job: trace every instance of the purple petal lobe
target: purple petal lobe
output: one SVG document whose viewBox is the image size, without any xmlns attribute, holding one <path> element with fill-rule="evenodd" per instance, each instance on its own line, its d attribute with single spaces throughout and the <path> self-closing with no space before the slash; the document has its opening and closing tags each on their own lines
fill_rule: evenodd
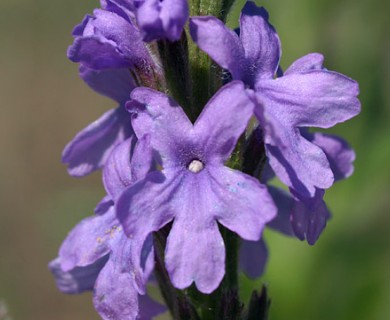
<svg viewBox="0 0 390 320">
<path fill-rule="evenodd" d="M 155 171 L 150 173 L 143 179 L 127 188 L 121 195 L 116 203 L 116 209 L 117 217 L 122 225 L 126 234 L 132 241 L 134 246 L 133 263 L 136 269 L 136 280 L 141 291 L 143 277 L 143 273 L 141 263 L 141 256 L 145 241 L 152 232 L 157 231 L 172 220 L 174 213 L 171 202 L 172 198 L 180 184 L 180 180 L 176 179 L 172 173 L 168 173 L 168 175 L 164 175 L 164 173 Z"/>
<path fill-rule="evenodd" d="M 336 136 L 320 133 L 315 133 L 310 135 L 309 141 L 320 147 L 325 153 L 329 161 L 330 167 L 334 175 L 336 181 L 347 178 L 352 175 L 354 169 L 353 164 L 354 159 L 355 161 L 355 152 L 350 147 L 346 141 Z"/>
<path fill-rule="evenodd" d="M 57 286 L 60 291 L 64 293 L 71 294 L 77 294 L 81 293 L 85 291 L 92 290 L 99 273 L 106 263 L 109 256 L 105 256 L 100 259 L 89 265 L 82 267 L 75 267 L 65 272 L 61 267 L 61 259 L 57 258 L 49 263 L 49 268 L 55 278 Z"/>
<path fill-rule="evenodd" d="M 61 246 L 59 253 L 61 260 L 63 270 L 68 271 L 77 266 L 80 267 L 89 265 L 110 252 L 112 243 L 121 231 L 118 221 L 116 220 L 114 208 L 112 207 L 107 213 L 99 216 L 95 216 L 87 218 L 80 222 L 69 234 Z"/>
<path fill-rule="evenodd" d="M 192 39 L 204 51 L 217 63 L 223 68 L 229 70 L 235 80 L 243 80 L 243 72 L 246 65 L 244 49 L 243 48 L 239 38 L 234 32 L 225 26 L 223 22 L 216 18 L 211 16 L 205 16 L 201 17 L 192 17 L 190 20 L 190 31 Z"/>
<path fill-rule="evenodd" d="M 254 105 L 249 98 L 241 81 L 233 81 L 222 88 L 210 99 L 203 111 L 196 121 L 194 127 L 196 138 L 205 150 L 205 157 L 210 161 L 224 162 L 229 157 L 235 146 L 241 134 L 244 132 L 250 118 L 253 114 Z"/>
<path fill-rule="evenodd" d="M 225 247 L 216 222 L 205 216 L 206 210 L 202 211 L 202 205 L 191 203 L 197 207 L 193 208 L 186 217 L 184 214 L 176 218 L 168 239 L 165 258 L 166 262 L 166 266 L 174 286 L 179 289 L 183 289 L 189 287 L 194 281 L 199 291 L 208 294 L 215 290 L 221 282 L 225 272 Z M 188 209 L 190 209 L 190 203 L 188 204 Z"/>
<path fill-rule="evenodd" d="M 137 142 L 131 161 L 131 175 L 135 181 L 139 181 L 137 180 L 143 179 L 150 170 L 152 166 L 153 160 L 153 151 L 151 147 L 150 135 L 145 135 L 140 138 Z"/>
<path fill-rule="evenodd" d="M 169 172 L 163 172 L 155 171 L 150 173 L 142 180 L 132 185 L 123 192 L 116 204 L 116 210 L 118 218 L 122 224 L 127 235 L 131 238 L 144 238 L 152 232 L 158 230 L 173 219 L 173 211 L 171 201 L 172 197 L 175 193 L 180 184 L 180 179 L 175 179 L 174 174 Z"/>
<path fill-rule="evenodd" d="M 90 68 L 98 70 L 113 68 L 126 68 L 141 67 L 146 64 L 150 64 L 150 56 L 144 45 L 139 31 L 131 22 L 122 16 L 115 13 L 104 10 L 96 9 L 94 12 L 94 17 L 91 17 L 75 30 L 75 40 L 72 46 L 69 47 L 68 54 L 69 59 L 75 62 L 80 62 Z M 84 29 L 81 36 L 81 29 L 83 25 Z"/>
<path fill-rule="evenodd" d="M 267 154 L 271 167 L 282 182 L 291 187 L 299 193 L 307 197 L 313 196 L 315 192 L 316 187 L 323 189 L 329 188 L 334 183 L 334 177 L 329 165 L 328 159 L 323 151 L 317 146 L 311 143 L 302 137 L 298 130 L 288 130 L 281 125 L 274 127 L 279 140 L 284 142 L 280 148 L 280 143 L 274 141 L 270 138 L 266 147 Z"/>
<path fill-rule="evenodd" d="M 260 277 L 264 273 L 266 265 L 268 258 L 268 250 L 266 244 L 262 239 L 258 241 L 242 241 L 240 249 L 240 257 L 239 259 L 240 267 L 246 274 L 248 276 L 253 279 Z"/>
<path fill-rule="evenodd" d="M 336 124 L 347 120 L 357 115 L 360 111 L 360 103 L 357 98 L 358 92 L 358 86 L 356 82 L 338 73 L 327 71 L 319 71 L 315 70 L 301 74 L 289 74 L 277 79 L 258 82 L 256 89 L 262 100 L 266 108 L 265 113 L 273 113 L 276 117 L 282 121 L 284 126 L 301 127 L 311 126 L 325 128 L 330 128 Z"/>
<path fill-rule="evenodd" d="M 250 75 L 247 79 L 247 81 L 251 87 L 257 80 L 263 78 L 272 79 L 277 70 L 281 54 L 281 47 L 279 38 L 273 26 L 268 23 L 268 13 L 263 7 L 259 8 L 254 2 L 247 1 L 242 11 L 240 21 L 240 38 L 245 51 L 245 57 L 249 70 L 247 71 Z"/>
<path fill-rule="evenodd" d="M 131 170 L 130 159 L 132 151 L 134 147 L 136 138 L 133 136 L 121 143 L 116 146 L 111 153 L 107 160 L 103 170 L 103 180 L 105 188 L 110 197 L 115 200 L 124 190 L 128 186 L 133 182 L 133 178 L 131 174 Z"/>
<path fill-rule="evenodd" d="M 68 172 L 73 176 L 84 176 L 103 166 L 112 150 L 115 146 L 133 134 L 130 121 L 130 117 L 123 107 L 110 110 L 97 120 L 78 133 L 70 143 L 65 147 L 62 156 L 63 163 L 68 164 Z"/>
<path fill-rule="evenodd" d="M 139 295 L 134 286 L 134 280 L 130 272 L 122 272 L 120 266 L 115 262 L 109 260 L 108 262 L 101 272 L 96 282 L 94 296 L 94 304 L 96 309 L 104 320 L 120 320 L 127 319 L 131 320 L 135 319 L 144 320 L 149 320 L 161 313 L 165 311 L 164 307 L 151 299 L 148 295 Z"/>
<path fill-rule="evenodd" d="M 204 170 L 199 173 L 186 173 L 182 175 L 182 179 L 176 182 L 179 187 L 172 191 L 170 201 L 171 209 L 175 215 L 174 223 L 167 240 L 167 245 L 165 255 L 165 261 L 167 270 L 174 286 L 180 289 L 188 287 L 194 282 L 199 291 L 206 293 L 210 293 L 216 289 L 224 276 L 225 256 L 224 243 L 219 231 L 215 217 L 223 208 L 224 203 L 220 204 L 221 200 L 214 195 L 208 171 Z"/>
<path fill-rule="evenodd" d="M 113 200 L 112 199 L 109 195 L 105 195 L 96 206 L 94 210 L 95 214 L 100 215 L 105 214 L 114 204 Z"/>
<path fill-rule="evenodd" d="M 144 41 L 148 42 L 159 39 L 167 39 L 171 41 L 179 40 L 185 24 L 189 15 L 189 10 L 187 0 L 144 0 L 138 7 L 136 14 L 138 24 L 143 34 Z"/>
<path fill-rule="evenodd" d="M 276 215 L 277 210 L 274 203 L 265 186 L 260 184 L 258 180 L 240 172 L 224 167 L 219 168 L 209 168 L 209 172 L 211 184 L 209 182 L 210 190 L 208 194 L 202 197 L 212 206 L 208 211 L 214 215 L 222 225 L 240 235 L 243 239 L 256 241 L 260 239 L 261 234 L 265 224 L 272 220 Z M 206 192 L 204 185 L 201 192 Z"/>
<path fill-rule="evenodd" d="M 114 100 L 121 104 L 125 102 L 130 99 L 130 94 L 132 90 L 136 87 L 136 85 L 128 69 L 112 69 L 102 70 L 98 71 L 90 69 L 82 64 L 79 69 L 80 76 L 93 90 Z"/>
<path fill-rule="evenodd" d="M 106 190 L 115 201 L 125 189 L 136 181 L 143 178 L 149 171 L 151 167 L 153 158 L 152 149 L 150 146 L 150 137 L 145 135 L 135 143 L 136 138 L 132 137 L 128 139 L 114 148 L 107 161 L 103 171 L 103 180 Z"/>
<path fill-rule="evenodd" d="M 130 273 L 121 272 L 121 266 L 115 263 L 110 259 L 100 273 L 95 285 L 94 298 L 94 304 L 96 309 L 104 320 L 108 320 L 137 319 L 139 313 L 138 298 L 138 293 L 133 284 L 134 280 Z"/>
<path fill-rule="evenodd" d="M 287 75 L 297 73 L 301 73 L 313 70 L 322 70 L 323 68 L 323 64 L 324 58 L 322 54 L 316 53 L 310 53 L 298 59 L 290 65 L 288 69 L 286 70 L 284 74 Z"/>
<path fill-rule="evenodd" d="M 134 13 L 136 10 L 134 0 L 100 0 L 101 6 L 105 10 L 113 12 L 121 16 L 126 20 L 130 20 L 135 18 Z"/>
<path fill-rule="evenodd" d="M 193 126 L 180 106 L 170 98 L 161 92 L 146 88 L 136 88 L 131 95 L 132 100 L 125 105 L 133 115 L 132 123 L 136 134 L 139 139 L 146 134 L 150 134 L 151 138 L 150 142 L 152 147 L 159 151 L 164 168 L 175 166 L 178 163 L 175 160 L 177 152 L 178 141 L 185 141 L 192 131 Z"/>
<path fill-rule="evenodd" d="M 281 189 L 269 185 L 268 190 L 271 195 L 273 200 L 277 207 L 278 211 L 277 216 L 267 224 L 267 228 L 268 227 L 281 233 L 288 236 L 293 236 L 294 234 L 291 223 L 291 215 L 295 202 L 292 196 L 287 192 Z"/>
<path fill-rule="evenodd" d="M 114 44 L 95 37 L 91 36 L 89 37 L 82 37 L 76 38 L 73 44 L 68 49 L 67 55 L 70 60 L 77 63 L 80 62 L 90 68 L 97 69 L 122 68 L 128 68 L 133 66 L 132 61 L 128 59 L 122 54 L 117 52 Z"/>
<path fill-rule="evenodd" d="M 324 229 L 326 225 L 327 221 L 330 217 L 329 211 L 323 199 L 324 191 L 317 189 L 314 198 L 309 198 L 303 199 L 300 201 L 296 201 L 292 213 L 292 225 L 295 233 L 298 238 L 302 240 L 306 239 L 310 245 L 314 245 L 317 240 Z"/>
<path fill-rule="evenodd" d="M 93 20 L 94 17 L 90 15 L 86 15 L 83 19 L 82 22 L 75 26 L 72 32 L 72 34 L 74 37 L 81 36 L 83 35 L 84 31 L 87 27 L 90 21 Z"/>
</svg>

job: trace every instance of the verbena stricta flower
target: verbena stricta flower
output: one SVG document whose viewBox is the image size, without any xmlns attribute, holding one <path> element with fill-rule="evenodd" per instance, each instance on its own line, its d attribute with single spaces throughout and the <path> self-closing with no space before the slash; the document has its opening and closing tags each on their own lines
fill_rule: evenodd
<svg viewBox="0 0 390 320">
<path fill-rule="evenodd" d="M 310 54 L 294 62 L 286 71 L 282 77 L 274 79 L 279 66 L 281 52 L 279 39 L 275 30 L 268 22 L 268 14 L 264 8 L 259 8 L 252 2 L 247 2 L 242 12 L 240 20 L 240 36 L 238 36 L 215 17 L 192 17 L 190 24 L 191 35 L 200 48 L 206 52 L 222 67 L 230 71 L 233 78 L 242 80 L 256 92 L 256 104 L 255 113 L 263 130 L 266 153 L 272 167 L 279 179 L 301 196 L 306 198 L 315 196 L 317 189 L 327 189 L 334 183 L 334 176 L 324 151 L 318 146 L 304 138 L 301 134 L 299 128 L 312 127 L 328 128 L 353 117 L 360 112 L 360 104 L 357 98 L 358 86 L 356 82 L 338 73 L 326 70 L 322 67 L 323 57 L 319 54 Z"/>
<path fill-rule="evenodd" d="M 98 70 L 112 68 L 130 68 L 135 71 L 139 69 L 149 73 L 154 66 L 154 63 L 142 38 L 140 31 L 134 22 L 132 12 L 126 9 L 115 1 L 108 0 L 102 5 L 108 9 L 94 9 L 93 16 L 87 15 L 82 22 L 73 29 L 74 43 L 68 48 L 68 58 L 74 62 L 80 62 L 90 68 Z"/>
<path fill-rule="evenodd" d="M 120 15 L 124 10 L 127 16 L 131 17 L 140 30 L 144 41 L 150 42 L 149 41 L 161 39 L 167 39 L 171 41 L 174 41 L 179 39 L 189 15 L 189 10 L 187 0 L 100 0 L 102 7 L 108 10 L 118 12 Z"/>
<path fill-rule="evenodd" d="M 220 89 L 208 103 L 193 126 L 181 108 L 173 100 L 162 93 L 146 88 L 135 89 L 127 106 L 134 115 L 132 122 L 137 138 L 150 134 L 151 143 L 163 169 L 151 172 L 142 180 L 129 187 L 119 198 L 116 205 L 118 217 L 122 224 L 127 235 L 134 239 L 141 239 L 139 246 L 151 232 L 156 231 L 173 220 L 173 225 L 168 237 L 165 255 L 165 264 L 174 287 L 181 289 L 188 287 L 194 282 L 201 292 L 209 293 L 217 288 L 225 272 L 225 252 L 223 239 L 219 231 L 217 222 L 248 240 L 259 240 L 265 224 L 275 216 L 276 208 L 265 186 L 261 185 L 258 180 L 240 172 L 224 166 L 253 113 L 253 105 L 247 96 L 242 82 L 233 82 Z"/>
<path fill-rule="evenodd" d="M 150 42 L 149 41 L 161 39 L 167 39 L 171 41 L 179 40 L 189 15 L 189 10 L 187 0 L 133 0 L 137 8 L 136 13 L 137 23 L 142 32 L 144 41 Z"/>
<path fill-rule="evenodd" d="M 62 161 L 68 165 L 68 172 L 74 176 L 84 176 L 99 168 L 103 167 L 109 155 L 115 146 L 133 135 L 133 131 L 131 127 L 130 117 L 124 107 L 124 103 L 129 99 L 130 93 L 136 85 L 129 71 L 125 69 L 111 69 L 100 71 L 96 71 L 88 68 L 82 65 L 80 68 L 80 75 L 87 84 L 97 92 L 106 96 L 116 101 L 119 105 L 117 108 L 109 110 L 98 119 L 89 125 L 81 131 L 68 143 L 63 152 Z"/>
<path fill-rule="evenodd" d="M 268 189 L 278 209 L 278 215 L 266 225 L 271 229 L 277 231 L 286 236 L 296 236 L 301 240 L 305 240 L 311 245 L 315 244 L 325 227 L 327 222 L 331 215 L 323 199 L 325 191 L 318 188 L 314 197 L 301 200 L 295 195 L 287 192 L 279 188 L 268 186 Z M 325 152 L 336 181 L 342 180 L 350 176 L 353 171 L 353 162 L 355 159 L 355 153 L 343 139 L 335 136 L 322 133 L 310 133 L 303 130 L 304 137 L 321 148 Z M 268 250 L 264 239 L 257 241 L 243 241 L 240 250 L 240 265 L 242 270 L 251 278 L 256 278 L 262 275 L 265 269 L 268 257 Z M 263 173 L 261 182 L 267 184 L 273 177 L 273 173 L 267 164 Z"/>
<path fill-rule="evenodd" d="M 66 293 L 78 293 L 88 290 L 94 289 L 94 301 L 95 307 L 103 319 L 136 319 L 139 315 L 141 319 L 148 319 L 164 310 L 161 306 L 148 298 L 140 296 L 145 294 L 146 282 L 154 267 L 152 242 L 150 238 L 142 249 L 142 271 L 139 267 L 135 268 L 132 263 L 136 243 L 125 235 L 116 217 L 114 203 L 121 192 L 136 181 L 144 177 L 151 167 L 152 155 L 148 137 L 144 137 L 134 144 L 135 137 L 130 138 L 116 147 L 111 153 L 103 172 L 104 176 L 103 181 L 109 197 L 112 201 L 112 205 L 108 206 L 105 212 L 83 220 L 72 230 L 60 248 L 59 257 L 50 264 L 50 268 L 56 278 L 57 284 L 60 290 Z M 143 272 L 137 276 L 136 272 Z"/>
<path fill-rule="evenodd" d="M 291 219 L 292 225 L 296 236 L 301 240 L 305 240 L 312 245 L 316 242 L 326 225 L 327 221 L 330 217 L 329 211 L 323 199 L 325 191 L 317 188 L 314 197 L 310 198 L 302 198 L 301 196 L 294 194 L 294 190 L 290 189 L 295 199 Z M 334 176 L 335 182 L 347 178 L 352 174 L 354 169 L 353 162 L 355 159 L 355 153 L 350 147 L 347 142 L 340 138 L 332 135 L 321 133 L 310 133 L 305 130 L 301 130 L 302 136 L 309 141 L 320 148 L 325 154 L 329 163 L 330 168 Z"/>
</svg>

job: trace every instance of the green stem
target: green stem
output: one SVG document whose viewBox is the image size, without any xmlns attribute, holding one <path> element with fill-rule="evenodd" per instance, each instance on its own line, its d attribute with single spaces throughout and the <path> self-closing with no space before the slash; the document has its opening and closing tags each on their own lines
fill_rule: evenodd
<svg viewBox="0 0 390 320">
<path fill-rule="evenodd" d="M 192 93 L 192 103 L 195 114 L 194 120 L 199 115 L 205 105 L 211 97 L 222 85 L 222 69 L 213 62 L 208 55 L 198 48 L 196 44 L 189 41 L 190 73 L 191 73 Z M 225 22 L 227 15 L 235 0 L 192 0 L 190 6 L 190 16 L 196 16 L 213 15 Z"/>
<path fill-rule="evenodd" d="M 162 63 L 169 95 L 175 99 L 185 110 L 190 118 L 193 118 L 193 113 L 191 99 L 192 92 L 189 66 L 188 45 L 186 34 L 184 31 L 180 40 L 175 42 L 173 42 L 162 40 L 158 42 L 158 49 Z"/>
</svg>

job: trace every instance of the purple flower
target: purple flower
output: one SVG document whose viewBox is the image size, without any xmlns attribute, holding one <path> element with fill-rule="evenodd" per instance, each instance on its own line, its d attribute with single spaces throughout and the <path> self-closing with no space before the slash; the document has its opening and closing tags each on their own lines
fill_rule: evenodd
<svg viewBox="0 0 390 320">
<path fill-rule="evenodd" d="M 94 90 L 101 94 L 111 98 L 119 103 L 119 106 L 104 113 L 102 117 L 95 121 L 79 132 L 65 148 L 63 152 L 62 159 L 63 163 L 68 164 L 68 172 L 74 176 L 84 176 L 99 168 L 103 167 L 110 153 L 116 145 L 133 135 L 130 118 L 124 107 L 125 101 L 129 99 L 130 93 L 136 85 L 128 69 L 111 69 L 100 71 L 94 71 L 82 65 L 80 67 L 80 76 Z"/>
<path fill-rule="evenodd" d="M 310 245 L 314 245 L 325 228 L 328 220 L 330 219 L 331 215 L 323 199 L 325 191 L 317 188 L 314 198 L 305 198 L 295 193 L 292 188 L 290 193 L 281 189 L 270 186 L 268 188 L 278 209 L 278 215 L 266 226 L 287 236 L 295 236 L 302 240 L 306 240 Z M 344 140 L 336 136 L 320 133 L 310 133 L 306 130 L 301 130 L 301 134 L 309 141 L 320 147 L 325 152 L 336 181 L 348 178 L 353 172 L 353 162 L 355 159 L 355 153 Z M 250 241 L 243 241 L 240 250 L 240 267 L 250 278 L 256 278 L 262 275 L 265 269 L 268 257 L 268 250 L 265 241 L 262 239 L 256 242 Z M 267 161 L 261 176 L 261 182 L 266 184 L 275 176 Z M 262 142 L 262 137 L 259 142 Z"/>
<path fill-rule="evenodd" d="M 241 82 L 232 82 L 219 90 L 206 106 L 193 126 L 181 108 L 172 100 L 162 93 L 146 88 L 137 88 L 132 93 L 132 101 L 127 104 L 130 111 L 134 113 L 132 123 L 137 136 L 150 135 L 151 143 L 163 169 L 149 173 L 144 179 L 127 188 L 118 199 L 116 207 L 118 217 L 126 233 L 130 238 L 139 239 L 139 248 L 150 233 L 158 230 L 173 220 L 173 225 L 167 240 L 165 256 L 166 267 L 174 286 L 180 289 L 186 288 L 194 282 L 201 292 L 209 293 L 216 289 L 224 275 L 225 253 L 223 240 L 219 231 L 217 222 L 241 236 L 243 239 L 256 241 L 260 239 L 263 226 L 276 215 L 276 208 L 266 188 L 255 179 L 247 175 L 224 166 L 253 113 L 253 105 L 247 96 L 244 86 Z"/>
<path fill-rule="evenodd" d="M 150 42 L 151 41 L 161 39 L 167 39 L 171 41 L 179 40 L 189 15 L 189 10 L 187 0 L 136 0 L 133 2 L 137 5 L 136 15 L 138 26 L 142 32 L 144 41 Z"/>
<path fill-rule="evenodd" d="M 200 48 L 206 52 L 221 66 L 229 70 L 233 78 L 242 80 L 256 92 L 255 98 L 256 102 L 255 114 L 263 130 L 267 156 L 276 175 L 288 186 L 303 197 L 314 197 L 317 189 L 327 189 L 334 183 L 334 176 L 324 151 L 320 147 L 304 138 L 300 132 L 299 128 L 312 127 L 328 128 L 353 117 L 360 112 L 360 104 L 357 98 L 358 86 L 356 82 L 340 74 L 326 70 L 322 67 L 323 57 L 319 54 L 310 54 L 294 62 L 281 78 L 274 79 L 280 60 L 280 43 L 276 31 L 268 22 L 268 14 L 264 8 L 259 8 L 252 2 L 247 2 L 242 12 L 240 22 L 240 37 L 214 17 L 196 17 L 191 19 L 190 26 L 191 35 Z"/>
<path fill-rule="evenodd" d="M 291 220 L 293 229 L 296 236 L 301 240 L 305 240 L 313 246 L 326 226 L 327 220 L 329 220 L 331 215 L 323 199 L 325 191 L 317 188 L 314 197 L 310 198 L 305 198 L 298 194 L 292 189 L 290 189 L 295 201 L 292 210 Z M 354 169 L 353 162 L 355 159 L 355 153 L 344 140 L 338 137 L 321 133 L 309 133 L 305 130 L 301 130 L 301 134 L 306 139 L 322 149 L 326 156 L 335 179 L 337 181 L 347 178 L 352 174 Z"/>
<path fill-rule="evenodd" d="M 142 70 L 142 72 L 151 73 L 151 69 L 155 66 L 149 53 L 142 39 L 141 33 L 135 24 L 132 12 L 119 3 L 126 1 L 111 1 L 107 0 L 103 4 L 108 10 L 99 9 L 95 9 L 93 16 L 87 15 L 82 22 L 74 28 L 73 35 L 75 38 L 74 43 L 68 48 L 68 56 L 71 61 L 76 62 L 80 62 L 90 68 L 98 70 L 113 68 L 130 68 L 135 71 Z"/>
<path fill-rule="evenodd" d="M 133 266 L 134 248 L 137 248 L 136 243 L 125 235 L 116 217 L 114 204 L 119 194 L 127 187 L 143 177 L 150 169 L 152 158 L 152 153 L 148 136 L 144 136 L 135 146 L 133 137 L 118 145 L 112 152 L 104 169 L 104 185 L 113 204 L 100 214 L 83 220 L 72 230 L 60 248 L 59 257 L 50 264 L 50 268 L 56 278 L 57 284 L 60 290 L 66 293 L 77 293 L 94 288 L 94 303 L 97 310 L 104 319 L 138 319 L 138 315 L 143 319 L 148 319 L 162 311 L 162 307 L 149 299 L 138 297 L 145 294 L 145 284 L 153 269 L 154 259 L 152 244 L 150 237 L 142 247 L 142 270 Z M 146 304 L 143 309 L 142 303 Z"/>
</svg>

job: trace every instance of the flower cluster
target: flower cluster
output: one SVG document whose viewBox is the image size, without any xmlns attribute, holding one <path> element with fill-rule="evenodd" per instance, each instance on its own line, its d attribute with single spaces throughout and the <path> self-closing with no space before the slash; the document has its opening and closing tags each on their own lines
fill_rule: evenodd
<svg viewBox="0 0 390 320">
<path fill-rule="evenodd" d="M 94 216 L 84 219 L 72 230 L 60 248 L 59 256 L 49 264 L 60 290 L 66 293 L 77 293 L 93 289 L 95 307 L 103 319 L 150 319 L 165 309 L 145 295 L 148 281 L 155 281 L 152 275 L 159 257 L 153 235 L 168 229 L 161 268 L 166 272 L 171 287 L 182 290 L 194 284 L 199 292 L 210 294 L 219 287 L 225 275 L 226 251 L 230 245 L 224 234 L 228 231 L 241 239 L 239 265 L 251 277 L 258 277 L 263 272 L 268 252 L 261 234 L 266 226 L 314 245 L 325 227 L 330 214 L 323 200 L 324 192 L 336 181 L 351 176 L 353 169 L 354 152 L 345 141 L 335 136 L 309 131 L 310 127 L 328 128 L 356 116 L 360 110 L 357 82 L 323 67 L 323 56 L 314 52 L 296 60 L 284 73 L 280 67 L 281 47 L 279 37 L 270 22 L 267 11 L 249 0 L 241 11 L 239 32 L 231 31 L 220 16 L 204 15 L 189 17 L 191 4 L 184 0 L 101 0 L 101 7 L 88 16 L 73 30 L 74 42 L 68 49 L 69 60 L 79 63 L 80 76 L 92 89 L 117 101 L 119 105 L 85 128 L 67 145 L 63 153 L 63 160 L 72 176 L 83 176 L 102 168 L 103 182 L 107 194 L 96 206 Z M 186 71 L 181 76 L 188 91 L 177 93 L 178 84 L 174 78 L 175 68 Z M 201 78 L 199 70 L 207 71 L 208 93 L 195 90 Z M 268 184 L 275 176 L 288 187 L 284 191 Z M 201 101 L 210 99 L 198 112 L 194 101 Z M 217 14 L 222 8 L 217 8 L 205 14 Z M 230 74 L 228 80 L 220 78 L 223 72 Z"/>
</svg>

